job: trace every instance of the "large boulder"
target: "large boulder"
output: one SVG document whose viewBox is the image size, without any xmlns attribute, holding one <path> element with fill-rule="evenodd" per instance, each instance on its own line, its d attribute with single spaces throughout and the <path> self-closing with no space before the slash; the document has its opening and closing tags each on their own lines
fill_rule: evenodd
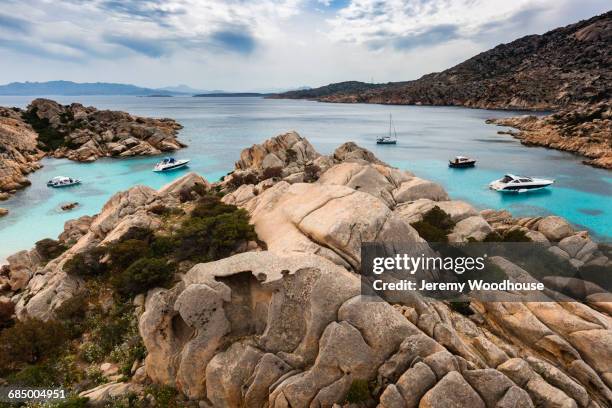
<svg viewBox="0 0 612 408">
<path fill-rule="evenodd" d="M 569 223 L 564 219 L 560 217 L 556 216 L 548 216 L 541 220 L 538 225 L 538 231 L 545 235 L 549 240 L 554 241 L 559 241 L 573 234 L 573 229 Z"/>
<path fill-rule="evenodd" d="M 416 177 L 413 178 L 401 184 L 402 185 L 393 192 L 393 196 L 397 204 L 422 199 L 429 199 L 435 201 L 439 201 L 448 200 L 449 198 L 445 190 L 439 184 Z"/>
<path fill-rule="evenodd" d="M 450 242 L 464 242 L 471 238 L 478 241 L 482 241 L 487 235 L 493 231 L 490 225 L 479 215 L 466 218 L 457 223 L 448 237 Z"/>
<path fill-rule="evenodd" d="M 396 216 L 383 201 L 367 193 L 343 186 L 323 184 L 311 184 L 299 183 L 290 185 L 285 182 L 280 182 L 249 201 L 245 206 L 251 215 L 258 237 L 266 243 L 270 251 L 281 254 L 310 252 L 318 254 L 329 259 L 338 264 L 358 270 L 360 266 L 361 246 L 363 242 L 379 241 L 398 242 L 423 242 L 416 231 Z"/>
</svg>

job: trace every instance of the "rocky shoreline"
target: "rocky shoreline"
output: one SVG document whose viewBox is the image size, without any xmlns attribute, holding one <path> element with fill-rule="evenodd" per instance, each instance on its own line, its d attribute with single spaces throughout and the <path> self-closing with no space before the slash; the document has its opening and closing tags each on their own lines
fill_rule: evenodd
<svg viewBox="0 0 612 408">
<path fill-rule="evenodd" d="M 510 134 L 518 139 L 524 144 L 530 146 L 541 146 L 574 153 L 587 157 L 584 163 L 593 166 L 612 170 L 612 107 L 609 102 L 601 102 L 592 106 L 576 107 L 568 108 L 544 117 L 528 116 L 505 118 L 486 121 L 501 126 L 509 126 L 520 130 L 520 132 Z"/>
<path fill-rule="evenodd" d="M 89 380 L 70 386 L 93 406 L 116 404 L 132 395 L 146 406 L 171 406 L 154 387 L 171 389 L 175 404 L 194 407 L 432 407 L 603 407 L 612 405 L 612 303 L 600 287 L 577 285 L 585 293 L 586 303 L 521 301 L 488 303 L 472 299 L 461 306 L 412 294 L 399 296 L 393 302 L 371 301 L 360 296 L 361 243 L 372 241 L 424 244 L 434 225 L 424 228 L 433 209 L 448 217 L 442 235 L 452 242 L 483 241 L 494 236 L 501 240 L 517 237 L 540 243 L 576 268 L 611 265 L 610 252 L 557 216 L 514 219 L 507 211 L 478 211 L 465 202 L 451 200 L 440 185 L 386 165 L 366 149 L 345 142 L 329 156 L 318 154 L 306 139 L 291 131 L 244 150 L 232 173 L 213 185 L 192 172 L 157 191 L 140 185 L 111 197 L 99 215 L 69 221 L 59 239 L 37 244 L 37 248 L 15 254 L 2 269 L 0 304 L 12 304 L 18 323 L 33 318 L 51 322 L 65 315 L 67 306 L 85 293 L 81 308 L 91 314 L 99 304 L 110 310 L 113 295 L 99 276 L 93 285 L 91 270 L 78 265 L 106 265 L 117 279 L 127 271 L 117 267 L 128 249 L 146 245 L 165 254 L 163 268 L 177 268 L 170 281 L 160 287 L 140 288 L 122 303 L 134 306 L 130 317 L 146 352 L 118 360 L 127 367 L 121 377 L 117 360 L 103 354 L 87 363 L 103 378 L 95 384 Z M 209 230 L 194 243 L 184 238 L 223 219 L 223 230 L 248 215 L 253 229 L 220 256 L 210 255 L 216 241 L 205 238 L 220 231 Z M 529 272 L 502 258 L 497 263 L 507 275 L 519 280 L 529 277 Z M 84 350 L 96 332 L 85 332 L 71 341 Z M 191 250 L 195 258 L 176 258 Z M 183 248 L 172 256 L 171 245 Z"/>
<path fill-rule="evenodd" d="M 182 126 L 172 119 L 158 119 L 137 117 L 124 112 L 97 109 L 79 104 L 63 105 L 48 99 L 34 99 L 26 109 L 0 107 L 0 200 L 5 199 L 18 190 L 27 187 L 30 183 L 26 176 L 41 167 L 40 160 L 46 156 L 68 159 L 81 162 L 92 162 L 101 157 L 125 157 L 145 155 L 154 155 L 179 149 L 186 146 L 176 138 Z"/>
</svg>

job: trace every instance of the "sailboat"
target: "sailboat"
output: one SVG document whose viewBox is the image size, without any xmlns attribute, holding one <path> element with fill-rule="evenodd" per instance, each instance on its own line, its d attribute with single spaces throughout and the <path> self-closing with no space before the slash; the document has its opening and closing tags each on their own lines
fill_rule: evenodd
<svg viewBox="0 0 612 408">
<path fill-rule="evenodd" d="M 376 139 L 376 143 L 379 144 L 397 144 L 397 135 L 394 124 L 393 123 L 392 116 L 390 113 L 389 120 L 389 131 L 388 135 L 381 136 Z"/>
</svg>

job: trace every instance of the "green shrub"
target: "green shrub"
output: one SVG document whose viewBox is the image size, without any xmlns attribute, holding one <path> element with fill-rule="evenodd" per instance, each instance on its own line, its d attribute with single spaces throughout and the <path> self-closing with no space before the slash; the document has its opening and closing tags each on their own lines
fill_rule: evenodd
<svg viewBox="0 0 612 408">
<path fill-rule="evenodd" d="M 127 268 L 139 259 L 149 256 L 151 251 L 149 243 L 138 239 L 128 239 L 128 240 L 117 242 L 109 245 L 105 248 L 112 271 L 121 271 Z"/>
<path fill-rule="evenodd" d="M 80 358 L 89 363 L 92 363 L 100 361 L 106 356 L 105 352 L 99 344 L 87 342 L 82 344 L 79 350 L 79 354 Z"/>
<path fill-rule="evenodd" d="M 437 206 L 434 206 L 433 208 L 424 214 L 422 220 L 411 224 L 423 239 L 429 242 L 448 242 L 448 235 L 452 230 L 455 224 L 452 220 L 451 217 Z"/>
<path fill-rule="evenodd" d="M 185 221 L 177 233 L 178 246 L 174 256 L 181 260 L 208 261 L 223 258 L 228 256 L 236 249 L 239 244 L 256 238 L 253 226 L 249 224 L 249 216 L 245 210 L 231 206 L 233 211 L 209 217 L 203 218 L 196 217 Z"/>
<path fill-rule="evenodd" d="M 63 323 L 69 337 L 74 339 L 82 335 L 85 330 L 84 323 L 88 306 L 88 295 L 84 293 L 80 293 L 64 301 L 60 306 L 55 309 L 55 315 L 57 319 Z"/>
<path fill-rule="evenodd" d="M 201 218 L 214 217 L 222 214 L 231 213 L 235 211 L 237 207 L 227 204 L 223 203 L 218 197 L 208 195 L 201 198 L 196 204 L 196 205 L 190 214 L 191 218 Z"/>
<path fill-rule="evenodd" d="M 60 402 L 51 404 L 50 408 L 87 408 L 88 404 L 89 398 L 85 397 L 80 397 L 76 395 L 72 395 L 65 400 Z"/>
<path fill-rule="evenodd" d="M 166 257 L 174 251 L 177 246 L 177 242 L 175 238 L 171 236 L 157 236 L 152 242 L 150 246 L 153 257 L 160 258 Z"/>
<path fill-rule="evenodd" d="M 32 128 L 39 134 L 38 139 L 40 146 L 43 150 L 50 151 L 57 149 L 65 145 L 65 139 L 64 134 L 52 126 L 47 118 L 39 118 L 37 114 L 37 108 L 34 107 L 23 112 L 22 113 L 22 119 L 33 127 Z"/>
<path fill-rule="evenodd" d="M 450 308 L 455 311 L 463 315 L 468 316 L 473 315 L 474 311 L 470 308 L 470 301 L 450 301 L 449 304 Z"/>
<path fill-rule="evenodd" d="M 367 380 L 361 379 L 354 379 L 350 386 L 345 400 L 349 403 L 358 403 L 366 401 L 371 398 L 371 396 Z"/>
<path fill-rule="evenodd" d="M 23 386 L 28 386 L 32 387 L 41 386 L 47 386 L 60 385 L 56 380 L 56 372 L 50 364 L 38 364 L 36 365 L 27 365 L 17 372 L 9 376 L 8 380 L 10 384 L 17 384 Z"/>
<path fill-rule="evenodd" d="M 56 258 L 66 251 L 67 247 L 62 244 L 58 241 L 48 238 L 46 238 L 35 243 L 36 250 L 43 260 L 44 261 L 48 261 Z"/>
<path fill-rule="evenodd" d="M 526 236 L 525 232 L 517 229 L 517 230 L 508 231 L 502 235 L 494 231 L 490 232 L 484 239 L 483 242 L 531 242 L 530 238 Z"/>
<path fill-rule="evenodd" d="M 10 301 L 2 301 L 0 304 L 0 329 L 4 329 L 13 325 L 13 317 L 15 309 L 14 303 Z"/>
<path fill-rule="evenodd" d="M 177 400 L 178 394 L 177 389 L 167 386 L 153 384 L 145 389 L 145 394 L 153 397 L 156 403 L 156 406 L 162 407 L 173 408 L 177 408 L 180 406 Z"/>
<path fill-rule="evenodd" d="M 75 255 L 65 263 L 63 269 L 69 274 L 81 277 L 91 277 L 100 276 L 106 273 L 106 266 L 100 262 L 105 253 L 105 248 L 97 247 L 90 250 L 79 253 Z"/>
<path fill-rule="evenodd" d="M 151 288 L 168 285 L 171 281 L 175 271 L 175 266 L 162 258 L 143 258 L 136 261 L 126 269 L 116 274 L 110 279 L 117 292 L 123 296 L 128 297 L 145 292 Z"/>
<path fill-rule="evenodd" d="M 48 359 L 58 354 L 61 349 L 67 346 L 68 342 L 68 337 L 62 324 L 54 320 L 44 321 L 36 319 L 27 319 L 16 322 L 15 325 L 0 332 L 0 368 L 17 369 L 24 365 L 37 363 Z"/>
</svg>

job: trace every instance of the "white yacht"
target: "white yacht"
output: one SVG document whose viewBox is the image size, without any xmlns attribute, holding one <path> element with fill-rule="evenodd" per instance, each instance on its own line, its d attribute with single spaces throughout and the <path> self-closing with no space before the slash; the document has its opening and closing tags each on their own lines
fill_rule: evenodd
<svg viewBox="0 0 612 408">
<path fill-rule="evenodd" d="M 541 189 L 549 186 L 553 184 L 555 180 L 548 179 L 535 178 L 510 174 L 506 174 L 503 178 L 494 181 L 489 184 L 489 188 L 503 192 L 515 192 L 519 193 Z"/>
<path fill-rule="evenodd" d="M 63 176 L 57 176 L 47 182 L 47 186 L 55 188 L 66 187 L 80 184 L 81 180 Z"/>
<path fill-rule="evenodd" d="M 377 138 L 376 141 L 377 144 L 397 144 L 397 134 L 392 119 L 392 115 L 390 115 L 389 124 L 389 130 L 388 135 L 384 135 Z"/>
<path fill-rule="evenodd" d="M 155 172 L 159 172 L 170 171 L 178 169 L 183 167 L 187 165 L 190 161 L 189 159 L 183 159 L 177 160 L 173 158 L 164 158 L 162 161 L 156 164 L 153 170 Z"/>
</svg>

